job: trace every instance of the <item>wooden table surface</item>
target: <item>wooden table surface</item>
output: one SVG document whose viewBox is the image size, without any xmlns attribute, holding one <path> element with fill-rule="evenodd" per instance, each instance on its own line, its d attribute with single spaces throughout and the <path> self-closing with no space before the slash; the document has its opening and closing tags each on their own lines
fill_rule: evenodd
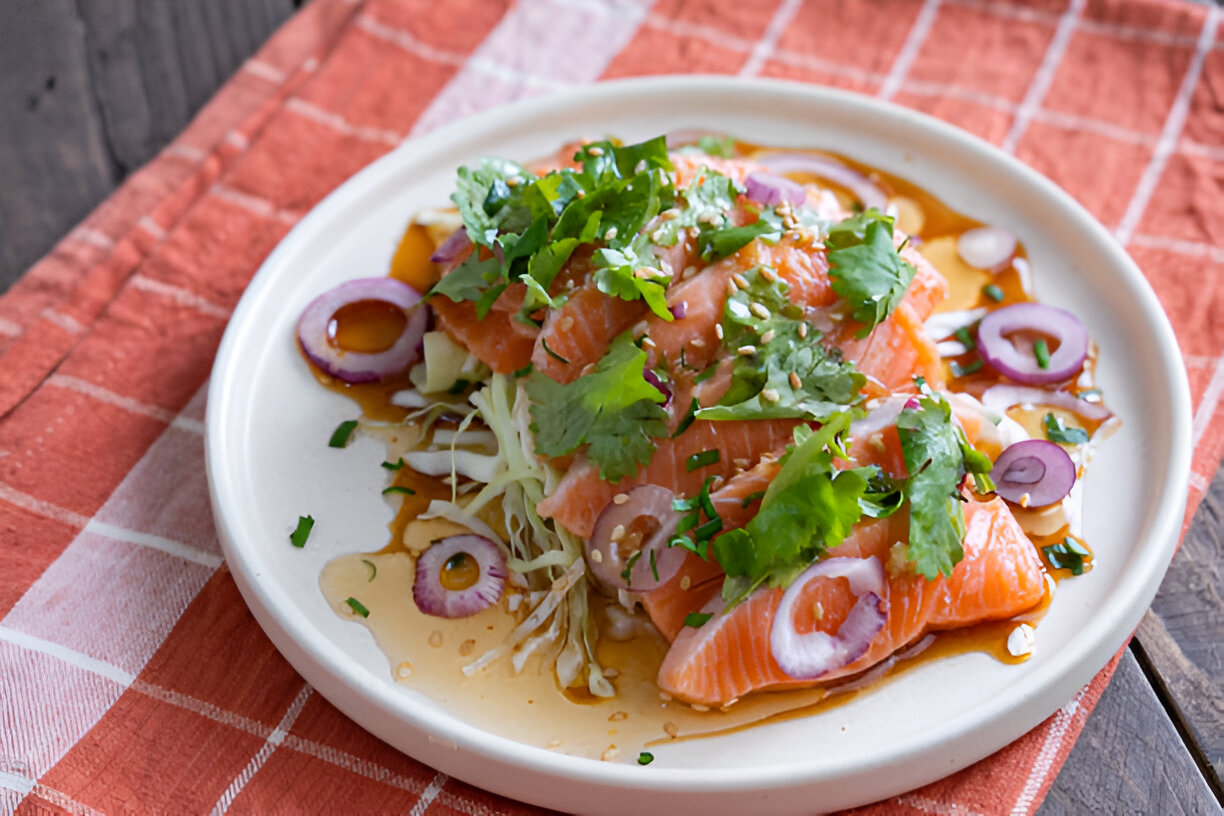
<svg viewBox="0 0 1224 816">
<path fill-rule="evenodd" d="M 221 0 L 187 2 L 43 0 L 6 0 L 0 7 L 0 292 L 9 285 L 118 184 L 172 138 L 216 89 L 294 9 L 300 0 Z M 1042 807 L 1040 813 L 1217 813 L 1224 803 L 1224 619 L 1224 475 L 1217 475 L 1154 601 L 1110 684 Z"/>
</svg>

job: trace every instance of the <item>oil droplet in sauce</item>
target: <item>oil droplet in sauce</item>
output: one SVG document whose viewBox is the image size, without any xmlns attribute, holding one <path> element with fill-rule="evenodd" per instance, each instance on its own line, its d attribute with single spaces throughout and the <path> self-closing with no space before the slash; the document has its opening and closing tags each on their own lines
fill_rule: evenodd
<svg viewBox="0 0 1224 816">
<path fill-rule="evenodd" d="M 329 343 L 344 351 L 372 354 L 385 351 L 393 346 L 402 334 L 407 322 L 407 316 L 401 308 L 389 302 L 376 299 L 366 299 L 344 305 L 333 314 L 327 328 Z"/>
<path fill-rule="evenodd" d="M 460 591 L 465 590 L 476 584 L 480 577 L 480 568 L 475 558 L 464 552 L 457 552 L 448 559 L 440 570 L 439 581 L 441 586 L 448 591 Z"/>
</svg>

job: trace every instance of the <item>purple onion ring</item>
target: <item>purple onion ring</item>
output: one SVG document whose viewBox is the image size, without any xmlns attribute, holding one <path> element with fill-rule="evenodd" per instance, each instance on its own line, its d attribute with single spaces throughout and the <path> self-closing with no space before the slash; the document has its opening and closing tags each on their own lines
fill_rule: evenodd
<svg viewBox="0 0 1224 816">
<path fill-rule="evenodd" d="M 372 382 L 402 372 L 420 358 L 423 338 L 428 322 L 428 310 L 421 302 L 421 295 L 408 284 L 391 277 L 378 277 L 352 280 L 341 284 L 317 297 L 307 306 L 298 322 L 298 339 L 305 354 L 312 362 L 327 374 L 348 383 Z M 400 337 L 386 350 L 374 353 L 350 351 L 337 347 L 329 338 L 329 326 L 336 312 L 344 306 L 369 300 L 385 302 L 402 309 L 407 319 Z"/>
<path fill-rule="evenodd" d="M 1082 367 L 1088 351 L 1089 337 L 1085 328 L 1076 316 L 1062 309 L 1038 303 L 1018 303 L 992 311 L 980 320 L 978 331 L 978 345 L 982 358 L 995 370 L 1014 381 L 1029 384 L 1047 384 L 1064 381 L 1076 375 Z M 1050 353 L 1047 368 L 1041 368 L 1034 353 L 1028 350 L 1021 351 L 1006 335 L 1025 330 L 1039 333 L 1057 340 L 1059 346 Z"/>
<path fill-rule="evenodd" d="M 466 250 L 470 247 L 472 243 L 465 227 L 460 227 L 441 244 L 430 257 L 431 262 L 439 264 L 448 265 L 452 263 Z"/>
<path fill-rule="evenodd" d="M 435 542 L 418 557 L 413 588 L 413 599 L 424 614 L 448 618 L 465 617 L 475 614 L 500 600 L 507 576 L 506 560 L 498 546 L 487 538 L 472 534 L 462 534 L 441 539 Z M 460 590 L 446 589 L 441 582 L 441 572 L 449 560 L 460 553 L 475 560 L 480 572 L 478 579 L 470 587 Z"/>
<path fill-rule="evenodd" d="M 673 394 L 672 389 L 662 381 L 654 371 L 646 367 L 643 372 L 643 376 L 646 381 L 655 388 L 663 395 L 664 399 L 661 405 L 666 408 L 671 402 Z"/>
<path fill-rule="evenodd" d="M 847 189 L 860 201 L 865 208 L 875 208 L 883 212 L 887 204 L 887 197 L 881 189 L 864 174 L 830 157 L 812 153 L 792 152 L 783 152 L 756 157 L 758 162 L 776 173 L 810 173 Z"/>
<path fill-rule="evenodd" d="M 627 499 L 608 504 L 597 520 L 592 535 L 585 543 L 588 568 L 597 579 L 610 588 L 646 592 L 654 589 L 670 580 L 679 570 L 688 552 L 683 548 L 668 546 L 668 541 L 679 523 L 681 516 L 671 505 L 675 494 L 664 488 L 650 484 L 637 487 L 627 493 Z M 640 519 L 648 519 L 652 528 L 645 539 L 634 535 L 634 523 Z M 624 574 L 628 567 L 628 579 Z"/>
<path fill-rule="evenodd" d="M 747 198 L 767 206 L 777 206 L 785 202 L 794 206 L 802 205 L 806 200 L 806 190 L 799 182 L 770 173 L 756 172 L 749 174 L 745 180 Z"/>
<path fill-rule="evenodd" d="M 1032 439 L 1016 443 L 1005 449 L 996 461 L 990 475 L 995 484 L 998 495 L 1023 507 L 1043 507 L 1059 501 L 1069 493 L 1076 480 L 1076 466 L 1065 450 L 1055 443 L 1046 440 Z"/>
<path fill-rule="evenodd" d="M 878 558 L 872 556 L 865 559 L 842 557 L 827 558 L 811 566 L 785 590 L 778 607 L 770 634 L 771 653 L 781 669 L 795 679 L 813 679 L 849 664 L 866 652 L 875 636 L 885 624 L 888 605 L 882 598 L 886 585 L 883 567 Z M 794 623 L 794 607 L 807 584 L 820 577 L 848 579 L 851 590 L 858 599 L 834 636 L 819 630 L 799 635 Z"/>
</svg>

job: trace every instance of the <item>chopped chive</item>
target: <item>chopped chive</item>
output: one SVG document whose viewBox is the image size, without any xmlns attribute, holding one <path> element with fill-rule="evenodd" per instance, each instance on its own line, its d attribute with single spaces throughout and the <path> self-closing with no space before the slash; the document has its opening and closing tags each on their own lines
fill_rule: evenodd
<svg viewBox="0 0 1224 816">
<path fill-rule="evenodd" d="M 654 760 L 654 756 L 651 752 L 641 751 L 637 759 L 637 763 L 642 766 L 650 764 Z"/>
<path fill-rule="evenodd" d="M 954 377 L 961 377 L 969 375 L 981 370 L 984 364 L 980 358 L 968 364 L 963 366 L 955 361 L 949 362 L 949 367 Z"/>
<path fill-rule="evenodd" d="M 641 551 L 639 550 L 630 557 L 626 563 L 626 567 L 621 571 L 621 577 L 627 582 L 631 582 L 631 572 L 634 566 L 641 556 Z"/>
<path fill-rule="evenodd" d="M 746 508 L 753 503 L 763 498 L 765 494 L 764 489 L 759 491 L 756 491 L 744 497 L 741 503 L 741 507 Z"/>
<path fill-rule="evenodd" d="M 405 486 L 393 485 L 382 490 L 382 495 L 395 494 L 412 495 L 416 495 L 415 491 Z"/>
<path fill-rule="evenodd" d="M 687 472 L 691 472 L 697 469 L 711 465 L 719 462 L 720 458 L 720 453 L 718 449 L 710 449 L 690 455 L 685 461 L 685 467 Z"/>
<path fill-rule="evenodd" d="M 358 426 L 358 420 L 349 420 L 339 424 L 329 439 L 328 446 L 334 448 L 345 448 L 353 432 Z"/>
<path fill-rule="evenodd" d="M 368 567 L 370 571 L 370 575 L 367 582 L 372 582 L 375 578 L 377 574 L 377 568 L 375 564 L 367 559 L 362 559 L 362 563 L 363 563 Z"/>
<path fill-rule="evenodd" d="M 1072 537 L 1065 537 L 1063 542 L 1043 547 L 1042 551 L 1051 565 L 1056 568 L 1069 570 L 1073 575 L 1077 576 L 1083 574 L 1085 561 L 1091 559 L 1091 553 Z"/>
<path fill-rule="evenodd" d="M 381 467 L 390 471 L 398 471 L 402 469 L 405 464 L 404 460 L 401 456 L 397 461 L 393 463 L 388 461 L 381 462 Z"/>
<path fill-rule="evenodd" d="M 560 362 L 567 365 L 571 362 L 552 350 L 548 345 L 545 339 L 541 337 L 541 342 L 546 353 Z"/>
<path fill-rule="evenodd" d="M 470 380 L 458 378 L 447 391 L 448 394 L 453 395 L 462 394 L 471 384 Z"/>
<path fill-rule="evenodd" d="M 707 613 L 693 612 L 686 615 L 684 622 L 684 626 L 699 628 L 712 617 L 712 613 Z"/>
<path fill-rule="evenodd" d="M 656 553 L 654 549 L 650 550 L 649 559 L 652 576 L 656 582 L 659 581 L 659 575 L 657 565 Z"/>
<path fill-rule="evenodd" d="M 516 378 L 524 377 L 532 373 L 534 369 L 534 362 L 530 362 L 522 368 L 513 372 L 513 376 Z"/>
<path fill-rule="evenodd" d="M 1050 358 L 1048 347 L 1045 339 L 1038 339 L 1034 344 L 1033 349 L 1034 355 L 1039 368 L 1043 370 L 1048 369 Z"/>
<path fill-rule="evenodd" d="M 968 327 L 960 327 L 954 334 L 957 340 L 965 346 L 967 350 L 971 351 L 976 349 L 976 343 Z"/>
<path fill-rule="evenodd" d="M 679 360 L 679 364 L 681 368 L 686 368 L 688 367 L 686 359 L 686 348 L 682 346 L 680 351 Z"/>
<path fill-rule="evenodd" d="M 707 477 L 704 482 L 698 497 L 702 509 L 706 514 L 709 519 L 718 518 L 719 515 L 710 495 L 710 487 L 713 481 L 713 477 Z"/>
<path fill-rule="evenodd" d="M 690 427 L 695 419 L 696 412 L 700 406 L 698 400 L 694 397 L 687 412 L 678 425 L 671 438 L 674 439 Z"/>
<path fill-rule="evenodd" d="M 312 530 L 314 524 L 314 520 L 312 516 L 300 516 L 295 530 L 290 534 L 289 539 L 292 545 L 297 548 L 303 548 Z"/>
<path fill-rule="evenodd" d="M 705 541 L 721 530 L 723 526 L 721 517 L 715 517 L 696 528 L 694 532 L 698 541 Z"/>
<path fill-rule="evenodd" d="M 1089 436 L 1086 430 L 1078 427 L 1067 427 L 1062 420 L 1051 412 L 1046 414 L 1043 420 L 1047 438 L 1052 442 L 1066 444 L 1083 444 L 1089 442 Z"/>
<path fill-rule="evenodd" d="M 364 618 L 368 618 L 370 613 L 368 609 L 359 601 L 354 598 L 348 597 L 345 602 L 352 610 L 356 614 Z"/>
<path fill-rule="evenodd" d="M 1000 302 L 1004 299 L 1005 295 L 1002 289 L 998 286 L 992 283 L 983 287 L 983 293 L 994 302 Z"/>
</svg>

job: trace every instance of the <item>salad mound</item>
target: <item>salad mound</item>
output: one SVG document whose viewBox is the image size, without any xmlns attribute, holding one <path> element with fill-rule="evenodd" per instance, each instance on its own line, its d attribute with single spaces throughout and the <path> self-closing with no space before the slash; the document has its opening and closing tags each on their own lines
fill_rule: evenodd
<svg viewBox="0 0 1224 816">
<path fill-rule="evenodd" d="M 458 171 L 452 209 L 420 213 L 405 236 L 389 277 L 354 280 L 319 296 L 304 312 L 297 332 L 304 353 L 324 381 L 384 400 L 332 442 L 342 447 L 353 429 L 389 439 L 390 499 L 402 503 L 401 524 L 442 523 L 444 535 L 405 544 L 416 562 L 407 592 L 429 617 L 510 616 L 504 638 L 465 663 L 469 675 L 505 659 L 518 671 L 533 659 L 550 666 L 561 689 L 599 699 L 616 696 L 618 670 L 601 664 L 601 644 L 643 616 L 669 645 L 657 675 L 661 692 L 697 707 L 726 707 L 751 692 L 832 682 L 886 665 L 932 633 L 1014 618 L 1048 600 L 1049 578 L 1090 570 L 1091 554 L 1079 536 L 1081 479 L 1093 437 L 1112 417 L 1091 381 L 1095 349 L 1076 316 L 1032 300 L 1029 264 L 1015 234 L 950 215 L 917 189 L 816 151 L 770 150 L 712 135 L 675 145 L 662 136 L 639 143 L 581 142 L 534 166 L 489 157 Z M 1008 642 L 1014 657 L 1032 650 L 1032 627 L 1018 621 Z M 410 262 L 425 245 L 430 261 Z"/>
</svg>

